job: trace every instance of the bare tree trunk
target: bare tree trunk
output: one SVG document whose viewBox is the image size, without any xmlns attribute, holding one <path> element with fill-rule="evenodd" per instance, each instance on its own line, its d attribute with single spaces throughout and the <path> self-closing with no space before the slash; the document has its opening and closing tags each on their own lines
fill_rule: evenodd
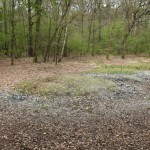
<svg viewBox="0 0 150 150">
<path fill-rule="evenodd" d="M 88 52 L 90 48 L 91 38 L 92 25 L 92 19 L 90 18 L 89 30 L 88 41 Z"/>
<path fill-rule="evenodd" d="M 15 10 L 15 1 L 13 0 L 12 1 L 11 5 L 12 4 L 11 18 L 11 65 L 15 64 L 14 63 L 14 54 L 15 40 L 15 30 L 14 32 L 15 28 L 14 16 Z"/>
<path fill-rule="evenodd" d="M 107 0 L 107 9 L 106 10 L 107 20 L 108 32 L 107 30 L 108 34 L 108 46 L 106 54 L 106 59 L 108 60 L 110 55 L 111 45 L 111 34 L 110 31 L 111 33 L 110 29 L 111 17 L 110 19 L 111 15 L 110 17 L 111 13 L 110 10 L 111 12 L 111 7 L 110 0 Z"/>
<path fill-rule="evenodd" d="M 39 36 L 40 28 L 41 14 L 41 8 L 42 0 L 36 0 L 35 5 L 36 3 L 36 18 L 37 16 L 36 23 L 36 31 L 35 40 L 35 44 L 34 55 L 33 62 L 37 63 L 38 61 L 38 57 L 37 59 L 38 55 L 39 48 L 39 44 L 40 40 L 39 42 L 40 34 Z"/>
<path fill-rule="evenodd" d="M 3 0 L 3 4 L 4 14 L 4 27 L 5 39 L 4 48 L 5 50 L 8 51 L 8 44 L 7 40 L 8 32 L 8 27 L 7 14 L 6 2 L 7 1 Z M 6 54 L 8 53 L 6 51 Z"/>
<path fill-rule="evenodd" d="M 33 40 L 32 32 L 33 28 L 32 30 L 33 25 L 31 11 L 32 11 L 31 8 L 31 0 L 28 0 L 28 31 L 29 29 L 28 34 L 28 55 L 31 57 L 33 57 L 33 42 L 32 44 Z"/>
<path fill-rule="evenodd" d="M 51 38 L 49 38 L 46 50 L 45 51 L 44 56 L 43 60 L 44 58 L 44 62 L 46 62 L 48 57 L 49 51 L 49 50 L 51 47 L 52 43 L 56 36 L 62 26 L 64 20 L 69 11 L 70 6 L 71 4 L 71 0 L 69 0 L 65 2 L 65 8 L 63 13 L 62 11 L 63 14 L 60 19 L 59 23 L 57 23 L 57 25 L 53 34 Z"/>
<path fill-rule="evenodd" d="M 92 56 L 94 56 L 95 52 L 95 22 L 96 8 L 96 3 L 94 3 L 93 13 L 92 18 L 93 18 L 92 23 L 93 26 L 92 31 L 93 35 L 92 33 Z"/>
<path fill-rule="evenodd" d="M 59 60 L 58 57 L 59 57 L 60 49 L 60 43 L 62 35 L 63 29 L 63 27 L 62 27 L 58 35 L 57 43 L 56 47 L 55 58 L 55 64 L 56 66 Z"/>
<path fill-rule="evenodd" d="M 83 40 L 84 36 L 83 38 L 84 30 L 84 4 L 83 0 L 81 2 L 81 27 L 82 39 L 82 43 L 83 45 Z M 79 55 L 83 55 L 83 49 L 81 49 L 81 54 Z"/>
<path fill-rule="evenodd" d="M 98 16 L 99 28 L 99 36 L 98 39 L 100 43 L 101 37 L 101 24 L 102 20 L 101 9 L 101 2 L 103 1 L 99 0 L 95 0 L 95 2 L 97 5 Z"/>
<path fill-rule="evenodd" d="M 59 28 L 58 26 L 55 30 L 55 32 L 53 34 L 52 39 L 51 37 L 48 41 L 48 44 L 46 50 L 44 54 L 44 62 L 46 62 L 48 57 L 49 51 L 49 50 L 54 39 L 59 29 Z"/>
<path fill-rule="evenodd" d="M 59 60 L 60 63 L 62 60 L 62 59 L 64 52 L 65 47 L 67 39 L 67 37 L 68 27 L 66 25 L 65 32 L 64 39 L 62 48 Z"/>
<path fill-rule="evenodd" d="M 90 7 L 90 11 L 91 15 L 89 19 L 89 29 L 88 33 L 89 31 L 88 40 L 88 52 L 90 48 L 91 38 L 92 29 L 92 25 L 93 11 L 93 6 L 91 1 Z"/>
<path fill-rule="evenodd" d="M 95 21 L 93 21 L 93 29 L 92 33 L 93 31 L 92 40 L 92 56 L 94 56 L 95 48 Z M 95 20 L 95 17 L 94 18 Z"/>
</svg>

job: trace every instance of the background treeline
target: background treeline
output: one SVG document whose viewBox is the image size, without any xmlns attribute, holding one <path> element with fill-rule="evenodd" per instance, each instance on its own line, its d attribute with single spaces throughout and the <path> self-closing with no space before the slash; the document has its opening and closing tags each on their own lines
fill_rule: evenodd
<svg viewBox="0 0 150 150">
<path fill-rule="evenodd" d="M 13 64 L 15 58 L 28 56 L 33 57 L 34 62 L 42 61 L 46 62 L 52 59 L 56 64 L 61 61 L 63 57 L 84 55 L 89 54 L 93 55 L 98 54 L 105 54 L 108 59 L 110 54 L 119 54 L 123 59 L 127 53 L 136 54 L 145 53 L 150 54 L 150 0 L 0 0 L 0 55 L 5 56 L 10 56 L 11 60 L 11 64 Z"/>
</svg>

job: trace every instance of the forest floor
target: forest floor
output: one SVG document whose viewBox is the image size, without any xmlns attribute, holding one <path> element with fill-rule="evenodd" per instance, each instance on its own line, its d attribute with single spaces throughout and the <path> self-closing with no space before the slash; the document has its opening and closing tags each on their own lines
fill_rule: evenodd
<svg viewBox="0 0 150 150">
<path fill-rule="evenodd" d="M 123 60 L 118 57 L 111 57 L 108 61 L 102 56 L 97 56 L 93 57 L 85 57 L 70 59 L 66 59 L 61 63 L 56 66 L 51 63 L 47 63 L 33 64 L 31 59 L 17 59 L 14 66 L 10 66 L 7 59 L 0 60 L 0 150 L 90 150 L 149 150 L 150 146 L 150 69 L 149 67 L 150 59 L 148 58 L 130 56 Z M 79 86 L 85 93 L 66 94 L 62 94 L 47 96 L 41 96 L 25 92 L 21 93 L 17 92 L 14 88 L 22 82 L 36 80 L 41 80 L 42 82 L 36 82 L 41 85 L 43 85 L 43 79 L 46 79 L 46 85 L 52 82 L 50 77 L 59 76 L 68 77 L 75 84 L 68 87 L 76 91 Z M 123 66 L 126 66 L 125 70 L 120 73 L 117 68 L 116 72 L 112 71 L 117 65 L 121 66 L 121 72 Z M 67 79 L 63 82 L 59 81 L 64 78 L 55 81 L 60 83 L 68 86 Z M 34 89 L 36 91 L 39 87 L 28 88 L 29 92 Z M 130 72 L 133 68 L 132 66 L 135 66 L 136 71 Z M 107 70 L 107 66 L 113 66 Z"/>
</svg>

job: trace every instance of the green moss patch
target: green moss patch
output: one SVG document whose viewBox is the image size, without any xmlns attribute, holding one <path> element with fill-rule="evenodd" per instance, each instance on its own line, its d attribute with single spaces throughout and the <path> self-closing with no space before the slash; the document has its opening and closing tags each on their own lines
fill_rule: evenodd
<svg viewBox="0 0 150 150">
<path fill-rule="evenodd" d="M 110 90 L 114 90 L 117 86 L 114 82 L 110 80 L 102 79 L 94 77 L 85 76 L 81 75 L 66 75 L 68 76 L 54 77 L 47 77 L 42 79 L 36 80 L 26 81 L 19 84 L 14 88 L 19 92 L 27 94 L 34 94 L 42 96 L 53 96 L 64 95 L 79 96 L 83 96 L 91 94 L 95 94 L 99 92 L 100 90 L 105 89 Z"/>
</svg>

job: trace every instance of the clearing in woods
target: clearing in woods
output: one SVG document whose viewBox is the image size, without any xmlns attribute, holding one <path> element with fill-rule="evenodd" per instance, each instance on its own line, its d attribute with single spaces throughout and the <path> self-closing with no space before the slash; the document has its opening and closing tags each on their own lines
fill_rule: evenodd
<svg viewBox="0 0 150 150">
<path fill-rule="evenodd" d="M 29 58 L 16 60 L 16 64 L 13 66 L 9 66 L 7 59 L 0 60 L 0 144 L 0 149 L 5 150 L 13 149 L 20 150 L 40 150 L 44 149 L 47 150 L 52 149 L 57 150 L 82 150 L 86 149 L 97 150 L 104 149 L 111 150 L 115 149 L 135 150 L 139 149 L 148 150 L 150 146 L 150 63 L 150 59 L 148 58 L 129 56 L 124 60 L 117 57 L 113 57 L 107 61 L 103 56 L 96 56 L 94 57 L 84 57 L 72 59 L 66 59 L 61 63 L 56 66 L 51 63 L 33 64 Z"/>
</svg>

